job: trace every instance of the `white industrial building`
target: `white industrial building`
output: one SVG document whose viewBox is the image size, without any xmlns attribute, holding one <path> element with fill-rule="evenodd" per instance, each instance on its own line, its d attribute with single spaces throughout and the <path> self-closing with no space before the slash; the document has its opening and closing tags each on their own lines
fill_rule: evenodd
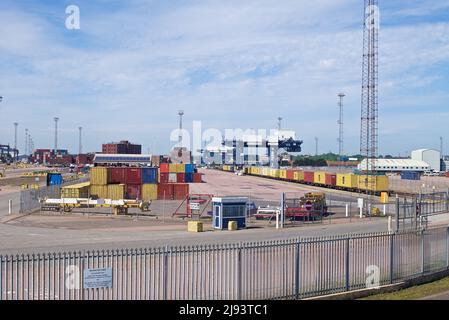
<svg viewBox="0 0 449 320">
<path fill-rule="evenodd" d="M 375 166 L 374 170 L 381 172 L 401 172 L 405 171 L 422 172 L 428 171 L 430 169 L 430 165 L 424 161 L 409 159 L 375 159 Z M 358 166 L 358 170 L 366 171 L 368 166 L 365 158 Z"/>
<path fill-rule="evenodd" d="M 430 170 L 436 171 L 440 171 L 441 169 L 441 154 L 439 151 L 431 149 L 421 149 L 413 151 L 412 151 L 411 155 L 411 159 L 414 160 L 418 161 L 422 161 L 426 163 L 430 166 Z"/>
</svg>

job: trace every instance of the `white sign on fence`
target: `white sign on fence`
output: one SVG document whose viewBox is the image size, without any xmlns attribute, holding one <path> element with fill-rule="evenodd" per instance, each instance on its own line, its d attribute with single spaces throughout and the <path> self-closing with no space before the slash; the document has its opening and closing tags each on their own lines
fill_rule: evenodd
<svg viewBox="0 0 449 320">
<path fill-rule="evenodd" d="M 363 208 L 364 199 L 362 198 L 358 198 L 358 208 Z"/>
<path fill-rule="evenodd" d="M 192 202 L 194 203 L 190 203 L 189 205 L 191 210 L 200 210 L 200 204 L 198 203 Z"/>
<path fill-rule="evenodd" d="M 84 275 L 83 280 L 83 285 L 84 289 L 99 288 L 112 288 L 112 268 L 101 268 L 97 269 L 85 269 L 83 275 Z"/>
</svg>

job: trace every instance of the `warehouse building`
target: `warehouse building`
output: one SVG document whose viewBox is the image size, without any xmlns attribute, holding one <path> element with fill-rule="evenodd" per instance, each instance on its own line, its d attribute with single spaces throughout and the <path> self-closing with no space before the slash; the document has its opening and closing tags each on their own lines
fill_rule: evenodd
<svg viewBox="0 0 449 320">
<path fill-rule="evenodd" d="M 430 170 L 430 165 L 424 161 L 409 159 L 376 159 L 375 166 L 374 170 L 381 172 L 402 172 L 407 171 L 420 172 L 424 172 Z M 367 162 L 365 158 L 358 166 L 358 170 L 367 171 Z"/>
<path fill-rule="evenodd" d="M 436 171 L 440 171 L 441 169 L 441 154 L 439 151 L 431 149 L 420 149 L 418 150 L 412 151 L 411 156 L 412 160 L 421 161 L 425 162 L 426 163 L 430 166 L 430 170 Z"/>
<path fill-rule="evenodd" d="M 107 154 L 141 154 L 142 146 L 137 144 L 133 144 L 128 141 L 124 140 L 117 143 L 115 142 L 108 143 L 102 145 L 102 153 Z"/>
</svg>

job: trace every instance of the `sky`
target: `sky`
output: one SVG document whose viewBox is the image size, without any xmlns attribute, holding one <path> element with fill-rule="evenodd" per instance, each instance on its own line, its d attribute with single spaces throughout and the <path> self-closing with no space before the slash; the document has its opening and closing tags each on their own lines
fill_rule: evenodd
<svg viewBox="0 0 449 320">
<path fill-rule="evenodd" d="M 166 153 L 174 143 L 170 141 L 170 134 L 178 125 L 177 110 L 184 109 L 184 127 L 191 130 L 193 121 L 201 121 L 204 128 L 276 129 L 278 116 L 283 118 L 282 127 L 296 131 L 297 137 L 304 140 L 303 154 L 315 153 L 315 137 L 319 137 L 319 152 L 338 151 L 338 92 L 344 92 L 344 151 L 348 154 L 359 153 L 363 6 L 363 0 L 225 0 L 125 0 L 1 0 L 0 5 L 0 95 L 4 97 L 0 105 L 0 142 L 14 144 L 14 122 L 19 122 L 18 148 L 23 150 L 25 143 L 25 128 L 29 129 L 36 148 L 52 148 L 54 144 L 54 116 L 60 117 L 58 147 L 67 148 L 75 154 L 78 150 L 78 127 L 83 126 L 83 151 L 100 151 L 102 143 L 126 139 L 143 145 L 143 152 Z M 418 148 L 439 148 L 441 135 L 445 138 L 445 150 L 449 151 L 449 0 L 380 0 L 379 71 L 379 154 L 405 155 Z M 80 29 L 70 30 L 66 28 L 66 7 L 74 4 L 80 8 Z"/>
</svg>

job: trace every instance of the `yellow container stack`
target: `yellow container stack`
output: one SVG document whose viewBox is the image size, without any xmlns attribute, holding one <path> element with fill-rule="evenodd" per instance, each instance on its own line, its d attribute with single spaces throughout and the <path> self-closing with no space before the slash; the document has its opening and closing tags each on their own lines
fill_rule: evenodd
<svg viewBox="0 0 449 320">
<path fill-rule="evenodd" d="M 144 184 L 143 183 L 141 192 L 142 194 L 142 200 L 146 201 L 153 200 L 157 200 L 158 194 L 157 189 L 158 191 L 157 184 Z"/>
<path fill-rule="evenodd" d="M 62 187 L 61 190 L 61 198 L 88 198 L 89 194 L 89 191 L 90 183 L 88 182 L 84 183 L 81 183 L 69 186 Z"/>
<path fill-rule="evenodd" d="M 95 168 L 91 168 L 91 174 L 90 181 L 92 185 L 106 185 L 109 183 L 110 179 L 108 171 L 106 167 L 93 167 Z"/>
<path fill-rule="evenodd" d="M 108 186 L 106 185 L 91 185 L 90 188 L 90 196 L 95 198 L 107 199 L 108 197 Z"/>
<path fill-rule="evenodd" d="M 107 186 L 107 198 L 109 199 L 116 200 L 120 200 L 125 198 L 125 185 L 123 184 L 111 184 Z"/>
</svg>

